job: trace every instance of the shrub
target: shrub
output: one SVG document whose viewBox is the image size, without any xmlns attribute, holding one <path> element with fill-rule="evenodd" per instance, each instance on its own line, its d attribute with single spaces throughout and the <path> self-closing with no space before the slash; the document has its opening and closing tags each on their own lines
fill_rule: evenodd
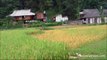
<svg viewBox="0 0 107 60">
<path fill-rule="evenodd" d="M 9 17 L 7 17 L 3 19 L 0 19 L 0 25 L 1 27 L 0 28 L 3 29 L 7 29 L 11 27 L 12 25 L 11 21 L 12 23 L 12 19 Z"/>
<path fill-rule="evenodd" d="M 45 23 L 46 26 L 55 26 L 62 25 L 62 23 L 60 22 L 53 22 L 51 23 Z"/>
<path fill-rule="evenodd" d="M 33 23 L 32 22 L 31 27 L 39 27 L 43 26 L 41 27 L 51 26 L 55 26 L 62 25 L 62 23 L 60 22 L 45 22 L 47 23 L 43 22 L 38 21 L 38 22 Z"/>
<path fill-rule="evenodd" d="M 0 29 L 8 29 L 19 28 L 23 27 L 23 21 L 18 21 L 14 26 L 13 23 L 13 19 L 11 17 L 7 17 L 3 19 L 0 19 Z"/>
</svg>

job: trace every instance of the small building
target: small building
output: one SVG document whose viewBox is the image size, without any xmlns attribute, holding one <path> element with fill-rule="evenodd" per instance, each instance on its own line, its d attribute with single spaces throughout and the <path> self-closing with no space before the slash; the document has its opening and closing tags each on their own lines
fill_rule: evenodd
<svg viewBox="0 0 107 60">
<path fill-rule="evenodd" d="M 42 21 L 44 21 L 45 22 L 47 17 L 46 14 L 45 10 L 44 12 L 37 11 L 39 12 L 36 12 L 36 19 Z"/>
<path fill-rule="evenodd" d="M 84 24 L 94 24 L 99 23 L 97 24 L 102 23 L 101 16 L 100 15 L 100 11 L 99 13 L 98 9 L 85 9 L 81 12 L 80 13 L 81 19 Z M 107 9 L 104 9 L 103 13 L 104 11 L 104 20 L 106 24 L 107 22 Z"/>
<path fill-rule="evenodd" d="M 60 15 L 56 15 L 56 16 L 52 18 L 55 22 L 63 22 L 68 21 L 68 17 L 66 16 L 62 16 L 62 14 L 58 14 Z"/>
<path fill-rule="evenodd" d="M 13 13 L 8 16 L 10 16 L 14 18 L 14 20 L 18 21 L 21 20 L 33 20 L 35 15 L 36 14 L 30 11 L 32 10 L 29 9 L 25 9 L 27 10 L 17 10 L 13 11 Z"/>
</svg>

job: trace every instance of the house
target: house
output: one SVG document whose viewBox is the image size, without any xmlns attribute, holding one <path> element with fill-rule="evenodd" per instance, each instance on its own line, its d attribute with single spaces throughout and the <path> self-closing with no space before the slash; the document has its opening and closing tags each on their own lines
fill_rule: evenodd
<svg viewBox="0 0 107 60">
<path fill-rule="evenodd" d="M 45 11 L 43 12 L 38 11 L 37 13 L 36 11 L 36 19 L 42 21 L 46 21 L 46 12 Z"/>
<path fill-rule="evenodd" d="M 32 10 L 28 9 L 25 9 L 27 10 L 17 10 L 13 11 L 13 13 L 8 16 L 10 16 L 14 18 L 14 20 L 18 21 L 21 20 L 25 20 L 25 21 L 29 20 L 33 20 L 35 15 L 36 14 L 30 11 Z"/>
<path fill-rule="evenodd" d="M 85 9 L 81 12 L 80 13 L 81 19 L 84 24 L 92 24 L 99 23 L 97 24 L 102 23 L 101 16 L 100 15 L 100 11 L 99 13 L 98 9 Z M 107 9 L 104 9 L 103 13 L 104 11 L 104 20 L 106 24 L 107 22 Z"/>
<path fill-rule="evenodd" d="M 51 19 L 54 20 L 56 22 L 63 22 L 68 21 L 68 17 L 66 16 L 62 16 L 62 14 L 58 14 L 60 15 L 57 15 Z"/>
</svg>

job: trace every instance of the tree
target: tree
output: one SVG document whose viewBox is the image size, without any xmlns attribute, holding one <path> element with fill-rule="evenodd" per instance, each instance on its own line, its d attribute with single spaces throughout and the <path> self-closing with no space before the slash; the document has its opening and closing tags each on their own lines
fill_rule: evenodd
<svg viewBox="0 0 107 60">
<path fill-rule="evenodd" d="M 104 23 L 104 14 L 105 2 L 107 2 L 106 0 L 99 0 L 97 7 L 100 13 L 100 16 L 103 23 Z"/>
<path fill-rule="evenodd" d="M 79 12 L 84 9 L 97 9 L 95 8 L 100 9 L 100 5 L 101 7 L 102 5 L 103 9 L 107 8 L 107 0 L 0 0 L 0 18 L 5 18 L 6 15 L 10 14 L 13 10 L 20 9 L 25 9 L 23 8 L 27 9 L 31 9 L 35 12 L 38 11 L 42 10 L 41 11 L 45 10 L 49 11 L 51 7 L 53 10 L 55 10 L 56 13 L 59 14 L 61 13 L 68 16 L 72 19 L 79 19 Z"/>
<path fill-rule="evenodd" d="M 65 4 L 63 4 L 65 8 L 64 9 L 63 13 L 68 16 L 71 18 L 69 19 L 77 19 L 78 9 L 81 7 L 79 6 L 78 5 L 78 0 L 67 0 L 63 2 Z"/>
</svg>

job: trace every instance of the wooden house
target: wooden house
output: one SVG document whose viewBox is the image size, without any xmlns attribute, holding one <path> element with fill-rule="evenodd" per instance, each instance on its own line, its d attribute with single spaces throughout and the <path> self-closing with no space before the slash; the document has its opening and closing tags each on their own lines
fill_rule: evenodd
<svg viewBox="0 0 107 60">
<path fill-rule="evenodd" d="M 100 11 L 99 13 L 98 9 L 85 9 L 81 12 L 80 13 L 81 19 L 84 24 L 94 24 L 99 23 L 97 24 L 102 23 L 101 16 L 100 15 Z M 107 9 L 104 9 L 103 13 L 104 11 L 104 20 L 106 24 L 107 22 Z"/>
<path fill-rule="evenodd" d="M 13 13 L 8 16 L 10 16 L 14 18 L 14 20 L 18 20 L 16 21 L 23 20 L 33 20 L 35 15 L 36 14 L 30 11 L 32 10 L 28 9 L 26 10 L 17 10 L 13 11 Z"/>
<path fill-rule="evenodd" d="M 46 19 L 46 12 L 45 11 L 43 12 L 36 12 L 36 19 L 42 21 L 44 21 L 45 23 Z"/>
</svg>

